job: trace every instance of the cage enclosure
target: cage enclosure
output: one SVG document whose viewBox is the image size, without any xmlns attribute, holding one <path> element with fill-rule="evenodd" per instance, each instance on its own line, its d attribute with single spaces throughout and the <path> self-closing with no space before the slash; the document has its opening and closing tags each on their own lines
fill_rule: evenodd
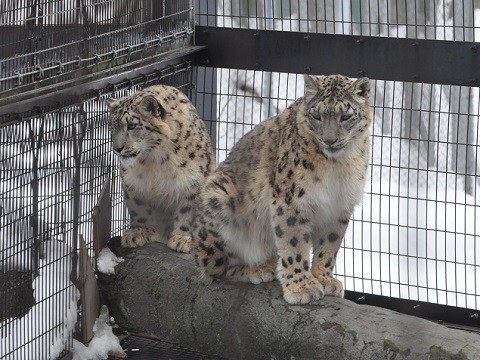
<svg viewBox="0 0 480 360">
<path fill-rule="evenodd" d="M 132 2 L 125 0 L 0 0 L 0 359 L 57 359 L 70 352 L 74 334 L 82 333 L 82 320 L 86 315 L 79 287 L 79 254 L 83 238 L 90 263 L 95 266 L 92 219 L 103 187 L 108 180 L 111 199 L 111 236 L 119 235 L 130 225 L 123 201 L 116 159 L 111 150 L 105 98 L 127 96 L 144 87 L 159 83 L 175 86 L 189 96 L 206 123 L 215 147 L 217 162 L 223 161 L 235 142 L 261 121 L 277 114 L 305 93 L 302 74 L 342 74 L 352 77 L 368 76 L 371 80 L 370 103 L 373 115 L 369 177 L 361 206 L 357 207 L 337 258 L 335 273 L 345 286 L 347 298 L 362 303 L 377 305 L 470 329 L 480 328 L 480 151 L 479 98 L 480 67 L 479 50 L 480 12 L 478 1 L 438 0 L 305 1 L 279 0 L 242 1 L 238 0 L 144 0 Z"/>
</svg>

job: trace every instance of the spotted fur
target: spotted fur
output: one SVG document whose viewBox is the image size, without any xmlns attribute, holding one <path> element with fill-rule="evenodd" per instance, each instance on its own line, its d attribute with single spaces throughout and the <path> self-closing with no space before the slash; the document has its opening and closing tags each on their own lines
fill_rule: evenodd
<svg viewBox="0 0 480 360">
<path fill-rule="evenodd" d="M 169 247 L 181 252 L 190 252 L 192 218 L 199 186 L 212 171 L 214 166 L 214 157 L 210 140 L 204 123 L 187 97 L 176 88 L 161 85 L 147 88 L 128 97 L 120 99 L 108 99 L 107 103 L 110 109 L 109 126 L 111 131 L 114 153 L 118 156 L 125 202 L 130 214 L 131 226 L 122 236 L 122 245 L 128 247 L 140 246 L 150 241 L 168 241 Z"/>
<path fill-rule="evenodd" d="M 195 224 L 193 235 L 194 252 L 197 263 L 204 273 L 213 277 L 252 282 L 271 281 L 276 277 L 282 286 L 285 300 L 293 304 L 302 304 L 319 299 L 326 295 L 343 296 L 343 284 L 332 275 L 337 253 L 355 205 L 359 204 L 363 193 L 370 146 L 369 128 L 371 123 L 369 104 L 369 80 L 363 77 L 355 81 L 340 75 L 317 77 L 305 76 L 306 94 L 280 114 L 258 125 L 236 144 L 227 158 L 204 183 L 198 196 L 203 210 Z"/>
</svg>

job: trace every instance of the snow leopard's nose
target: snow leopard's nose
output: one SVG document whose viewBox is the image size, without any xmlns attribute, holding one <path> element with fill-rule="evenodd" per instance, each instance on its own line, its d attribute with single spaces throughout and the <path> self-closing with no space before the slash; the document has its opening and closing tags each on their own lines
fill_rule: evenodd
<svg viewBox="0 0 480 360">
<path fill-rule="evenodd" d="M 124 146 L 120 146 L 122 147 L 114 147 L 114 151 L 118 153 L 120 153 L 124 148 Z"/>
</svg>

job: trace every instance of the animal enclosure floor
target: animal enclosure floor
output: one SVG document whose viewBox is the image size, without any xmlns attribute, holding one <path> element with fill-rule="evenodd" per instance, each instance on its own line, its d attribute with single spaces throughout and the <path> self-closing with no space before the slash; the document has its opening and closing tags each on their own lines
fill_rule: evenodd
<svg viewBox="0 0 480 360">
<path fill-rule="evenodd" d="M 126 359 L 137 360 L 227 360 L 217 356 L 205 354 L 185 347 L 181 345 L 167 342 L 153 338 L 152 338 L 131 334 L 123 339 L 120 344 L 126 353 Z M 110 356 L 110 360 L 118 359 L 119 358 Z"/>
</svg>

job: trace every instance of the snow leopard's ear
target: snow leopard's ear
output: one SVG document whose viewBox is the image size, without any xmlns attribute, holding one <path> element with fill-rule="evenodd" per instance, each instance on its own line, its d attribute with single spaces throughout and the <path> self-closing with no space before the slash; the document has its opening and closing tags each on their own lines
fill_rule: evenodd
<svg viewBox="0 0 480 360">
<path fill-rule="evenodd" d="M 370 82 L 369 78 L 365 77 L 361 77 L 353 82 L 351 86 L 351 90 L 357 101 L 362 102 L 362 103 L 368 100 L 370 89 Z"/>
<path fill-rule="evenodd" d="M 159 117 L 163 119 L 165 115 L 166 111 L 163 107 L 155 97 L 151 95 L 146 95 L 148 96 L 143 97 L 141 101 L 140 100 L 139 109 L 141 114 L 146 115 L 153 115 L 153 116 L 158 118 Z"/>
<path fill-rule="evenodd" d="M 107 98 L 105 101 L 106 105 L 108 106 L 110 110 L 112 110 L 120 106 L 120 101 L 117 99 L 111 98 Z"/>
<path fill-rule="evenodd" d="M 317 81 L 317 77 L 310 75 L 304 74 L 305 92 L 305 97 L 307 101 L 308 101 L 314 97 L 319 91 L 318 83 Z"/>
</svg>

